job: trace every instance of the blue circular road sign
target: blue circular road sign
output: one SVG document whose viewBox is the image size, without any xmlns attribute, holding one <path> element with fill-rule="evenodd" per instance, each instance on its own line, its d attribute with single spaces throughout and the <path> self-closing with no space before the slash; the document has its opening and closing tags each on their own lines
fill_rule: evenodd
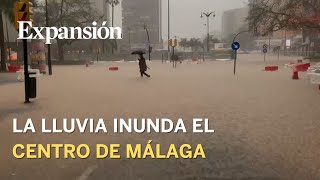
<svg viewBox="0 0 320 180">
<path fill-rule="evenodd" d="M 263 49 L 263 53 L 267 53 L 269 51 L 267 49 Z"/>
<path fill-rule="evenodd" d="M 233 42 L 232 45 L 232 49 L 236 51 L 239 49 L 240 49 L 240 43 L 238 42 Z"/>
</svg>

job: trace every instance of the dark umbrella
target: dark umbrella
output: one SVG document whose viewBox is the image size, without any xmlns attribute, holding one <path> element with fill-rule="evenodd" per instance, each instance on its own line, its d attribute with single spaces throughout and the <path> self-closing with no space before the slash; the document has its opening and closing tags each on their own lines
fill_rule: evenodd
<svg viewBox="0 0 320 180">
<path fill-rule="evenodd" d="M 130 54 L 135 55 L 146 54 L 146 52 L 139 50 L 141 51 L 135 51 Z"/>
</svg>

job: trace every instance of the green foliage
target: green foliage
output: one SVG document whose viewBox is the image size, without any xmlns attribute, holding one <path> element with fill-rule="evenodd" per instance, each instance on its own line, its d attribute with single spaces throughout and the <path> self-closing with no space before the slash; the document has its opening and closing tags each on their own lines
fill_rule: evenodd
<svg viewBox="0 0 320 180">
<path fill-rule="evenodd" d="M 179 43 L 180 46 L 186 48 L 190 48 L 193 50 L 191 51 L 196 51 L 202 48 L 203 46 L 202 41 L 198 38 L 192 38 L 189 40 L 185 38 L 182 38 L 180 42 Z"/>
<path fill-rule="evenodd" d="M 215 36 L 211 35 L 209 37 L 209 43 L 211 44 L 218 43 L 222 42 L 218 39 L 213 37 Z M 203 41 L 205 45 L 207 42 L 208 37 L 206 37 Z"/>
</svg>

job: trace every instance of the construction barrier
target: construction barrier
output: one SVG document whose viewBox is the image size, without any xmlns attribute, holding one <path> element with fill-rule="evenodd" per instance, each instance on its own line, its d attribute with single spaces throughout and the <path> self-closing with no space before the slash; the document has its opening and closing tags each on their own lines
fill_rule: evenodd
<svg viewBox="0 0 320 180">
<path fill-rule="evenodd" d="M 109 71 L 118 71 L 119 69 L 119 67 L 109 67 Z"/>
<path fill-rule="evenodd" d="M 299 80 L 299 72 L 298 71 L 294 71 L 292 77 L 293 80 Z"/>
<path fill-rule="evenodd" d="M 21 68 L 21 66 L 19 65 L 9 65 L 8 67 L 8 71 L 11 72 L 16 72 L 20 70 Z"/>
<path fill-rule="evenodd" d="M 295 66 L 295 71 L 301 72 L 305 72 L 308 71 L 308 70 L 311 65 L 310 63 L 305 63 L 307 64 L 299 64 Z"/>
<path fill-rule="evenodd" d="M 279 69 L 279 67 L 277 66 L 266 66 L 265 69 L 265 71 L 278 71 Z"/>
</svg>

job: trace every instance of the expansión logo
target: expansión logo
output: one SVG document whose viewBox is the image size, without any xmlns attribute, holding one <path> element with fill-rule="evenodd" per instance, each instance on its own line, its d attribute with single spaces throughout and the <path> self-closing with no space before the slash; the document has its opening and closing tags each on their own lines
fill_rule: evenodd
<svg viewBox="0 0 320 180">
<path fill-rule="evenodd" d="M 51 44 L 51 40 L 53 40 L 57 38 L 60 39 L 72 40 L 76 39 L 80 40 L 85 39 L 83 40 L 94 39 L 122 39 L 122 31 L 120 27 L 106 27 L 107 22 L 104 20 L 101 27 L 97 27 L 97 23 L 95 20 L 92 24 L 92 27 L 88 26 L 84 27 L 58 27 L 60 28 L 54 27 L 33 27 L 32 21 L 19 21 L 19 28 L 18 39 L 20 40 L 25 39 L 29 40 L 34 39 L 45 40 L 45 44 Z"/>
</svg>

